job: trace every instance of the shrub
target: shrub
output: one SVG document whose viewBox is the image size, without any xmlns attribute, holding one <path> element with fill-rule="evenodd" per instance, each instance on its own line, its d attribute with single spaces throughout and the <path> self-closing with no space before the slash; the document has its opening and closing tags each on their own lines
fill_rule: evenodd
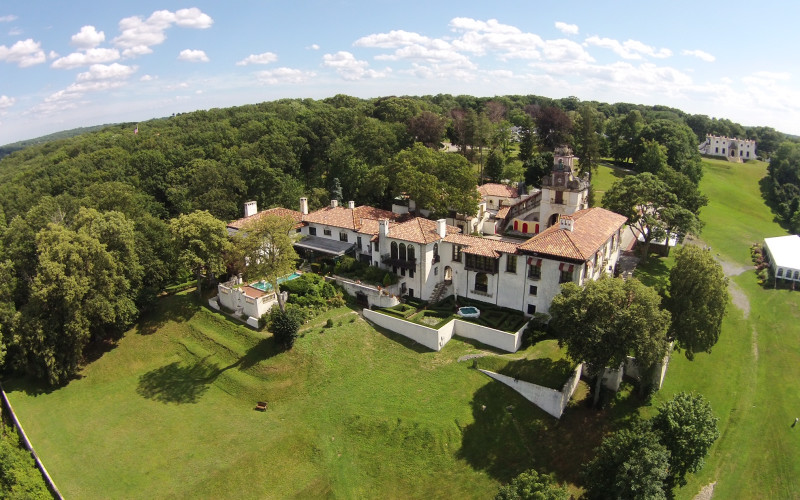
<svg viewBox="0 0 800 500">
<path fill-rule="evenodd" d="M 273 333 L 276 341 L 283 346 L 287 350 L 292 348 L 297 337 L 299 328 L 305 320 L 305 313 L 301 308 L 287 304 L 286 311 L 281 311 L 279 307 L 272 307 L 269 314 L 269 328 Z"/>
<path fill-rule="evenodd" d="M 325 327 L 328 328 L 332 328 L 334 325 L 334 323 L 332 319 L 330 317 L 326 322 Z"/>
</svg>

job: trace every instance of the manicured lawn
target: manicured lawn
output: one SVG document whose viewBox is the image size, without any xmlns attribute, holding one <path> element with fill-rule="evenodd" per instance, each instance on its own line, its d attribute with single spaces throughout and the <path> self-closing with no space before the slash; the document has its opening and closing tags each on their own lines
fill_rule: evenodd
<svg viewBox="0 0 800 500">
<path fill-rule="evenodd" d="M 472 369 L 472 362 L 457 359 L 480 350 L 455 338 L 439 353 L 429 351 L 400 336 L 375 330 L 348 307 L 330 311 L 313 320 L 290 352 L 278 352 L 270 335 L 249 330 L 195 304 L 191 295 L 180 294 L 160 300 L 161 311 L 127 334 L 115 347 L 87 366 L 80 378 L 57 390 L 45 391 L 19 380 L 5 383 L 11 399 L 46 466 L 67 498 L 273 498 L 330 496 L 344 498 L 489 498 L 501 484 L 531 466 L 557 474 L 560 480 L 576 483 L 576 464 L 586 460 L 602 434 L 623 417 L 624 397 L 599 415 L 578 403 L 558 422 L 509 389 Z M 542 346 L 508 356 L 534 358 Z M 270 403 L 265 414 L 252 409 L 260 399 Z M 329 317 L 334 320 L 334 328 L 323 327 Z M 586 397 L 585 386 L 581 385 L 578 398 Z"/>
<path fill-rule="evenodd" d="M 731 279 L 749 301 L 749 315 L 731 305 L 724 321 L 721 337 L 711 354 L 700 353 L 690 362 L 679 352 L 673 356 L 664 387 L 654 398 L 654 405 L 663 402 L 679 391 L 696 391 L 709 399 L 719 420 L 720 438 L 711 450 L 704 470 L 689 478 L 689 484 L 678 492 L 678 498 L 692 499 L 703 485 L 716 481 L 714 498 L 800 498 L 800 449 L 798 443 L 800 427 L 791 428 L 794 418 L 800 416 L 800 395 L 794 386 L 800 374 L 800 293 L 762 288 L 756 282 L 755 272 L 751 269 Z M 750 265 L 749 245 L 766 237 L 787 234 L 773 220 L 773 216 L 760 197 L 758 181 L 766 172 L 765 163 L 753 162 L 743 165 L 705 159 L 705 174 L 700 186 L 711 202 L 700 214 L 707 225 L 700 238 L 719 256 L 743 268 Z M 659 272 L 667 273 L 674 260 L 651 258 L 642 275 L 645 280 L 660 280 Z M 652 407 L 642 413 L 652 415 Z"/>
<path fill-rule="evenodd" d="M 592 184 L 595 194 L 595 205 L 601 207 L 602 195 L 616 182 L 631 173 L 627 170 L 615 166 L 610 162 L 601 162 L 598 166 L 596 171 L 592 173 Z"/>
</svg>

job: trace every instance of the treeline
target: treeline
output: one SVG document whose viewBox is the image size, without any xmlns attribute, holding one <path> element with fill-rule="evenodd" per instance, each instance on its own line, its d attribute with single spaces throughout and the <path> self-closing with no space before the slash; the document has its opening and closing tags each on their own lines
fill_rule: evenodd
<svg viewBox="0 0 800 500">
<path fill-rule="evenodd" d="M 696 185 L 701 173 L 697 145 L 707 132 L 736 135 L 741 127 L 726 120 L 715 120 L 666 107 L 582 102 L 575 98 L 555 100 L 536 96 L 473 97 L 465 96 L 386 97 L 366 100 L 342 95 L 323 100 L 295 99 L 189 113 L 151 121 L 110 126 L 97 131 L 24 148 L 0 159 L 0 362 L 4 371 L 26 372 L 58 384 L 67 381 L 78 369 L 90 344 L 115 341 L 169 283 L 187 280 L 193 272 L 182 260 L 168 221 L 200 209 L 225 222 L 240 217 L 244 200 L 257 200 L 260 208 L 279 206 L 296 209 L 300 196 L 307 196 L 311 210 L 327 204 L 332 197 L 388 208 L 395 197 L 406 194 L 441 215 L 449 210 L 473 212 L 477 203 L 476 186 L 479 180 L 524 180 L 535 186 L 552 165 L 547 153 L 566 143 L 581 157 L 581 168 L 587 172 L 600 157 L 611 157 L 664 178 L 678 175 Z M 744 129 L 746 136 L 759 140 L 780 134 L 771 129 Z M 440 145 L 448 139 L 462 154 L 442 153 Z"/>
<path fill-rule="evenodd" d="M 790 231 L 796 234 L 800 233 L 800 144 L 787 142 L 782 144 L 772 156 L 768 169 L 768 176 L 761 181 L 761 189 L 763 195 L 784 226 Z"/>
</svg>

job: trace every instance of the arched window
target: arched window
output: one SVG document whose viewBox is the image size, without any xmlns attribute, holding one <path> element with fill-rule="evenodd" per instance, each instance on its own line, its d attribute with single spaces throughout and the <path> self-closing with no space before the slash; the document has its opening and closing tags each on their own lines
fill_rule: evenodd
<svg viewBox="0 0 800 500">
<path fill-rule="evenodd" d="M 486 273 L 480 272 L 475 275 L 475 290 L 480 292 L 484 292 L 484 293 L 488 291 L 488 277 Z"/>
<path fill-rule="evenodd" d="M 528 225 L 527 223 L 523 223 L 522 226 L 522 232 L 524 233 L 528 233 Z"/>
<path fill-rule="evenodd" d="M 392 242 L 391 245 L 391 259 L 397 259 L 398 257 L 398 246 L 396 242 Z"/>
<path fill-rule="evenodd" d="M 407 260 L 412 261 L 416 260 L 415 259 L 415 249 L 412 245 L 408 245 L 407 250 Z"/>
<path fill-rule="evenodd" d="M 515 219 L 513 223 L 513 227 L 514 231 L 518 231 L 519 223 L 519 221 Z"/>
<path fill-rule="evenodd" d="M 404 243 L 400 243 L 399 248 L 399 257 L 398 255 L 399 260 L 401 260 L 405 261 L 407 256 L 406 253 L 406 247 Z"/>
</svg>

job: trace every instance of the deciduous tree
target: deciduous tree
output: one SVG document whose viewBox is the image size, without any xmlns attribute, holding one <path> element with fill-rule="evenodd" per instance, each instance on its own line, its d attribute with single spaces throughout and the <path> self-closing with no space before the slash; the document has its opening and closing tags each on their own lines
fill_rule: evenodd
<svg viewBox="0 0 800 500">
<path fill-rule="evenodd" d="M 728 281 L 721 266 L 713 257 L 711 252 L 694 245 L 686 245 L 676 251 L 675 264 L 670 271 L 669 292 L 665 304 L 673 319 L 669 334 L 684 351 L 688 359 L 693 359 L 695 352 L 709 352 L 718 341 L 729 298 Z"/>
<path fill-rule="evenodd" d="M 669 452 L 669 471 L 667 483 L 670 489 L 674 486 L 684 486 L 686 483 L 685 474 L 699 471 L 704 466 L 704 458 L 712 445 L 720 435 L 717 426 L 718 419 L 714 416 L 711 406 L 702 395 L 681 392 L 658 408 L 658 414 L 651 420 L 654 431 L 660 433 L 660 440 Z"/>
<path fill-rule="evenodd" d="M 598 401 L 603 370 L 607 367 L 615 368 L 624 362 L 629 354 L 633 353 L 641 367 L 647 371 L 665 356 L 667 348 L 667 332 L 670 320 L 669 313 L 660 308 L 661 299 L 657 293 L 637 280 L 604 277 L 596 281 L 591 280 L 582 287 L 572 281 L 562 285 L 561 292 L 553 300 L 548 313 L 552 316 L 550 323 L 553 331 L 557 332 L 559 345 L 565 347 L 570 358 L 577 362 L 588 362 L 598 376 L 595 391 L 595 405 Z"/>
<path fill-rule="evenodd" d="M 277 296 L 279 306 L 281 310 L 286 310 L 280 290 L 279 279 L 295 271 L 298 257 L 293 247 L 293 243 L 289 233 L 294 230 L 295 222 L 292 218 L 273 215 L 266 215 L 249 222 L 237 233 L 235 241 L 236 253 L 241 259 L 245 267 L 243 273 L 249 279 L 264 279 L 270 283 Z"/>
<path fill-rule="evenodd" d="M 669 464 L 669 450 L 659 441 L 659 435 L 648 428 L 647 424 L 641 424 L 633 429 L 622 429 L 604 438 L 593 459 L 583 466 L 581 473 L 586 491 L 586 497 L 591 500 L 621 499 L 632 500 L 658 500 L 667 498 L 665 487 Z"/>
<path fill-rule="evenodd" d="M 513 479 L 511 483 L 500 488 L 494 500 L 568 500 L 570 495 L 566 487 L 559 485 L 552 475 L 540 474 L 535 469 L 530 469 L 521 473 Z"/>
<path fill-rule="evenodd" d="M 197 211 L 182 215 L 170 221 L 170 231 L 177 249 L 180 264 L 194 274 L 197 280 L 198 295 L 202 296 L 202 280 L 203 272 L 210 276 L 225 272 L 225 254 L 230 250 L 230 243 L 225 223 L 212 215 L 207 211 Z"/>
</svg>

